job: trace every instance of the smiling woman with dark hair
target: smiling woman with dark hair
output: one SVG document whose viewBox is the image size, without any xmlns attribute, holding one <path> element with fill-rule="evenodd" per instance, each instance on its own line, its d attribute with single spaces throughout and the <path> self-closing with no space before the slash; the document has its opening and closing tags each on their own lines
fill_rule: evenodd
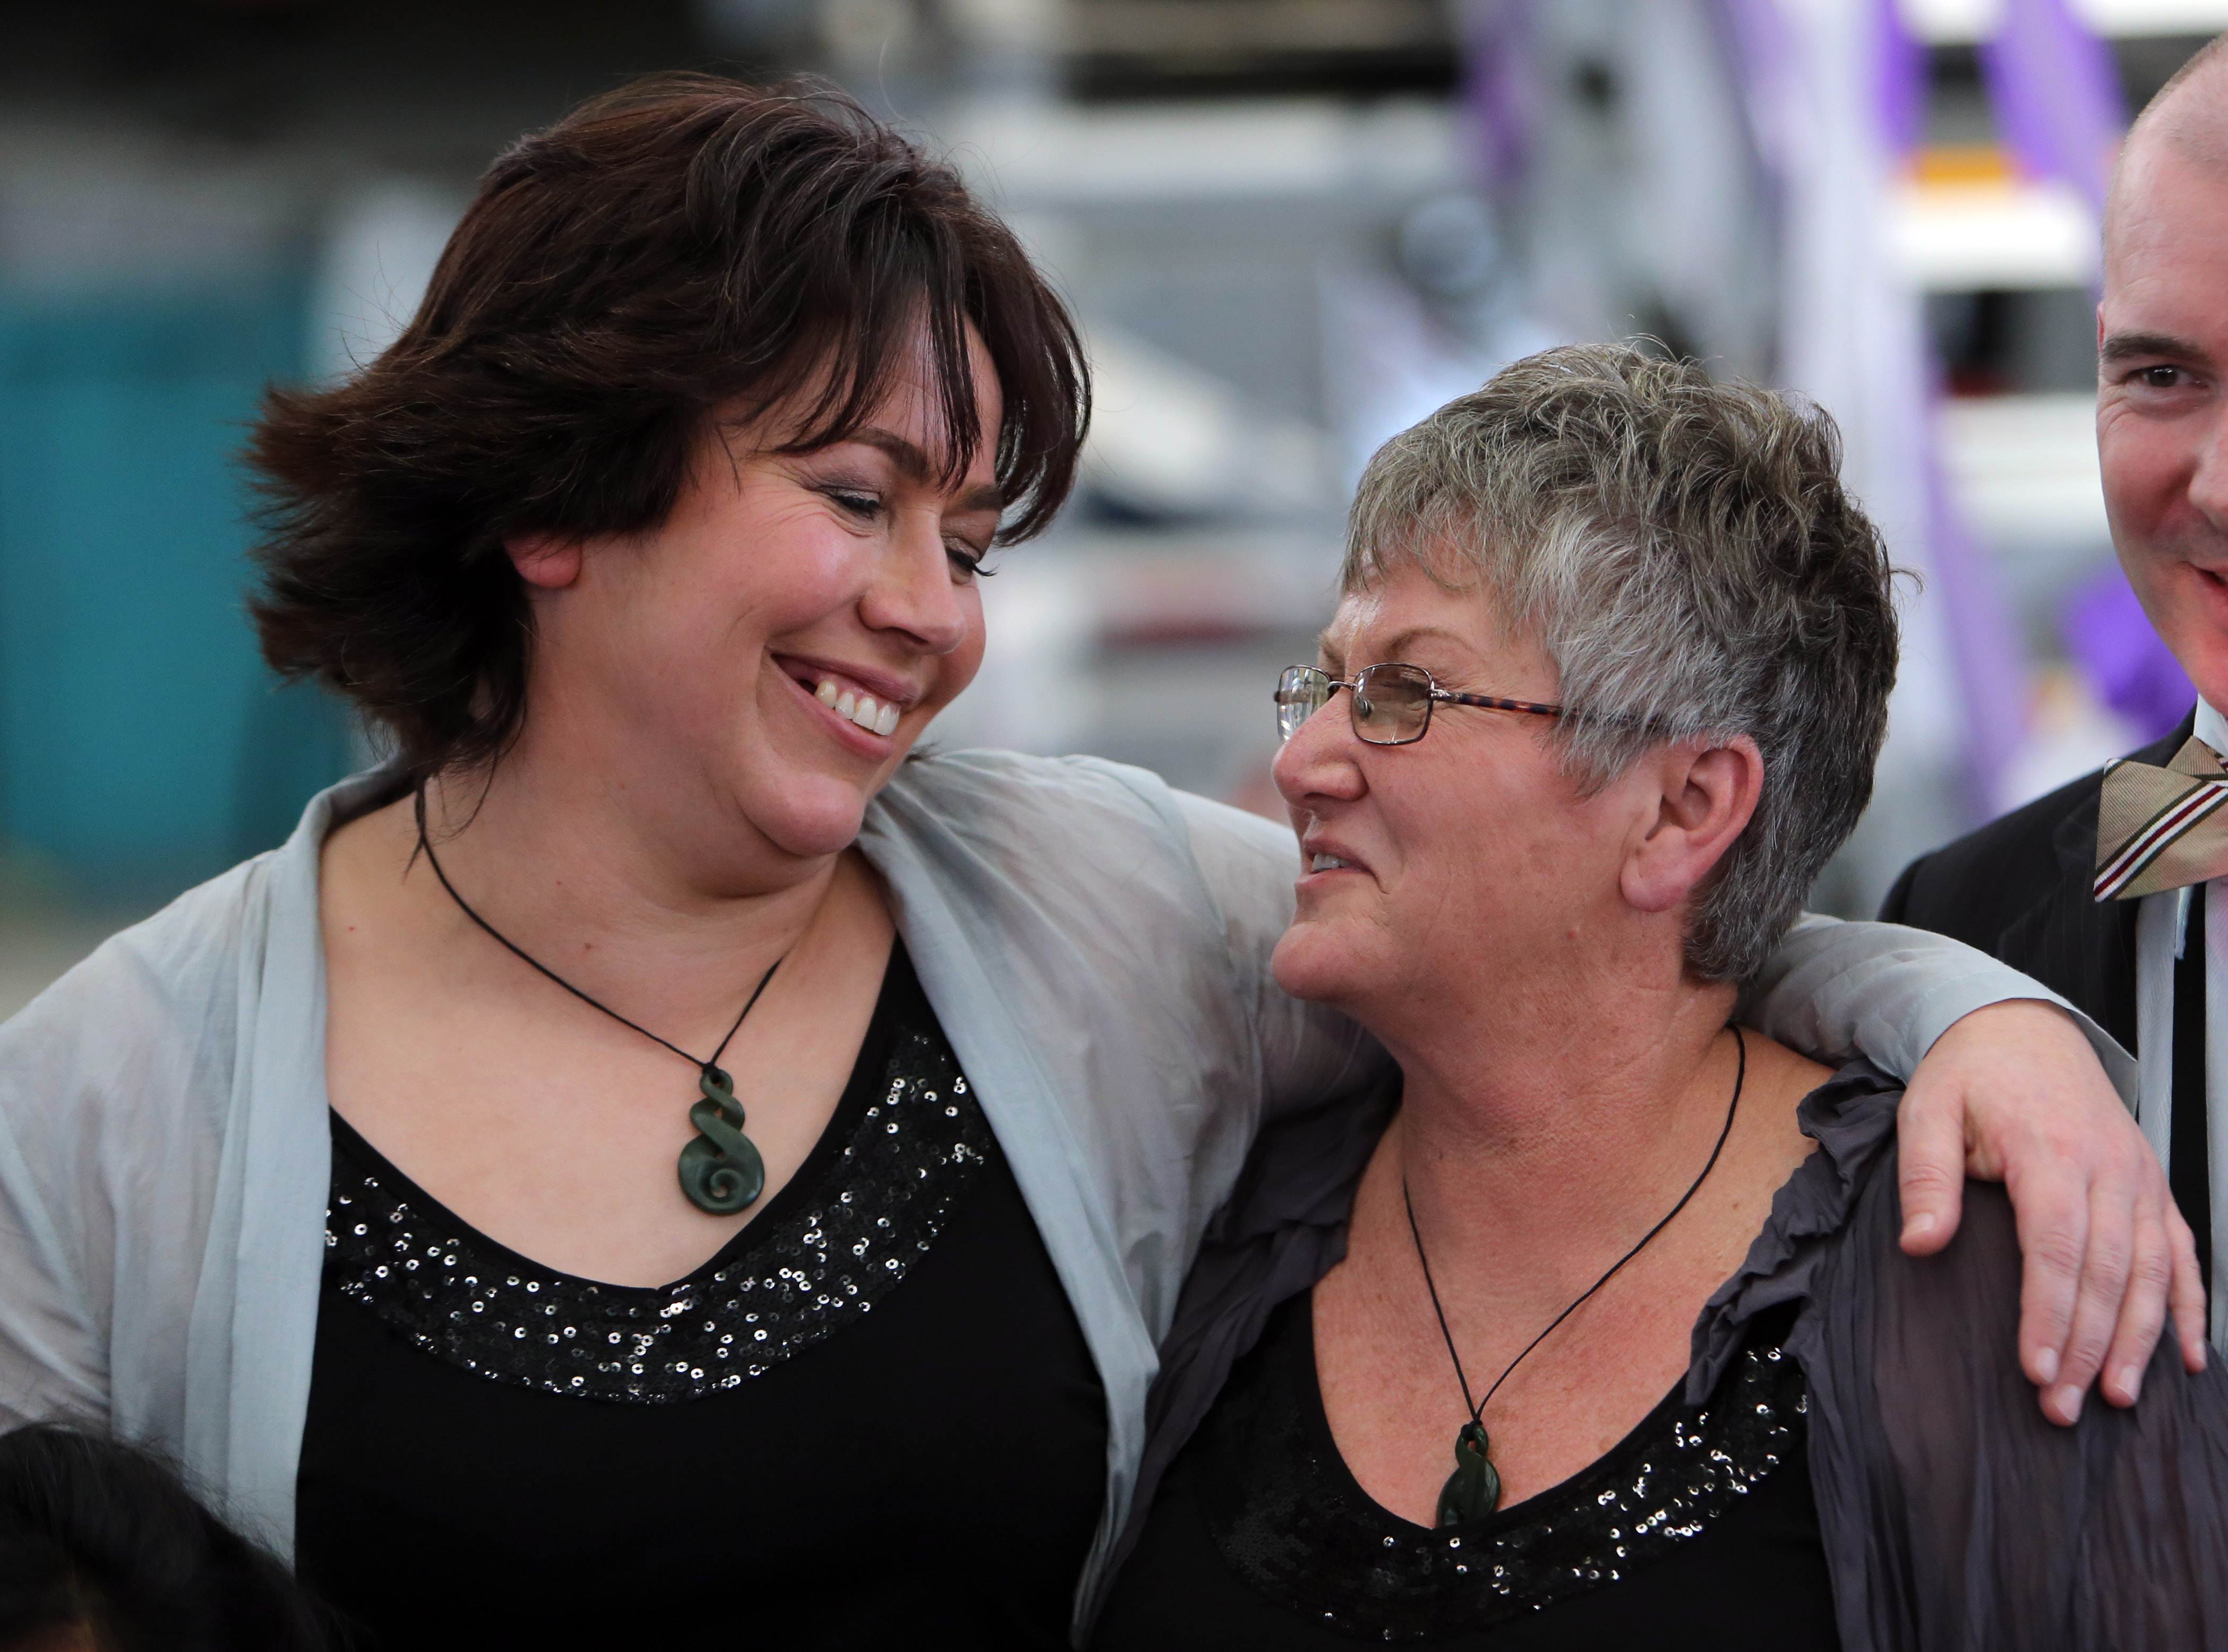
<svg viewBox="0 0 2228 1652">
<path fill-rule="evenodd" d="M 347 695 L 393 744 L 393 760 L 314 799 L 293 837 L 112 941 L 0 1032 L 0 1420 L 81 1412 L 165 1445 L 392 1644 L 1060 1645 L 1090 1611 L 1139 1472 L 1149 1387 L 1187 1265 L 1264 1120 L 1366 1118 L 1385 1055 L 1339 1014 L 1279 993 L 1268 958 L 1292 910 L 1289 834 L 1112 763 L 975 753 L 907 758 L 983 657 L 985 560 L 1045 525 L 1071 485 L 1086 418 L 1085 373 L 1066 312 L 1009 233 L 938 163 L 830 92 L 678 78 L 594 100 L 494 164 L 400 340 L 344 384 L 273 399 L 252 450 L 268 495 L 258 618 L 271 660 Z M 1761 1024 L 1909 1069 L 1952 1024 L 1922 1120 L 1937 1172 L 1954 1177 L 1963 1146 L 2014 1167 L 2062 1266 L 2040 1272 L 2033 1334 L 2085 1385 L 2114 1330 L 2147 1351 L 2161 1293 L 2125 1285 L 2159 1178 L 2072 1022 L 2035 1005 L 1969 1011 L 2041 990 L 1952 944 L 1818 920 L 1772 954 L 1754 994 Z M 2011 1052 L 2028 1082 L 1981 1091 Z"/>
</svg>

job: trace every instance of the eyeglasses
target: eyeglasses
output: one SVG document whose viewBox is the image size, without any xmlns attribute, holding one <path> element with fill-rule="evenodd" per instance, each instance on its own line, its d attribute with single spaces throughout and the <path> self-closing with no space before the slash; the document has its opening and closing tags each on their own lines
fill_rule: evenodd
<svg viewBox="0 0 2228 1652">
<path fill-rule="evenodd" d="M 1282 672 L 1275 695 L 1280 738 L 1287 741 L 1341 688 L 1353 691 L 1348 707 L 1354 734 L 1365 743 L 1390 746 L 1419 742 L 1428 730 L 1434 705 L 1444 703 L 1554 718 L 1566 715 L 1562 706 L 1443 690 L 1425 668 L 1405 663 L 1382 663 L 1362 668 L 1353 679 L 1336 679 L 1316 667 L 1293 666 Z"/>
</svg>

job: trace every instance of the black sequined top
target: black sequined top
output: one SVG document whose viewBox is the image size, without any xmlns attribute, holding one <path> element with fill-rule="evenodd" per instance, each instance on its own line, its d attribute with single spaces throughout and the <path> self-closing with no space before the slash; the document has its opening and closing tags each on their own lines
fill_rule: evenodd
<svg viewBox="0 0 2228 1652">
<path fill-rule="evenodd" d="M 844 1096 L 807 1163 L 727 1244 L 686 1278 L 659 1288 L 617 1287 L 554 1272 L 489 1240 L 433 1201 L 336 1117 L 323 1288 L 298 1487 L 298 1557 L 303 1574 L 390 1647 L 728 1642 L 803 1647 L 907 1643 L 933 1632 L 999 1645 L 1064 1646 L 1075 1585 L 1103 1500 L 1107 1412 L 1081 1332 L 1011 1173 L 900 947 Z"/>
<path fill-rule="evenodd" d="M 1365 1493 L 1340 1457 L 1323 1410 L 1315 1368 L 1310 1292 L 1278 1308 L 1259 1346 L 1239 1365 L 1198 1434 L 1171 1468 L 1136 1550 L 1115 1585 L 1093 1644 L 1101 1652 L 1260 1646 L 1346 1649 L 1359 1641 L 1437 1648 L 1835 1647 L 1832 1601 L 1805 1457 L 1805 1386 L 1800 1366 L 1781 1349 L 1783 1319 L 1749 1343 L 1706 1404 L 1691 1406 L 1675 1389 L 1613 1450 L 1571 1479 L 1477 1522 L 1431 1530 L 1389 1514 Z"/>
</svg>

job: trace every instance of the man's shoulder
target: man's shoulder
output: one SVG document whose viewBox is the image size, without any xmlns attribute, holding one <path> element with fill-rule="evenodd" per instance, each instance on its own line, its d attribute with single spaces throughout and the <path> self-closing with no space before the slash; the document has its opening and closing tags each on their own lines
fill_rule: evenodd
<svg viewBox="0 0 2228 1652">
<path fill-rule="evenodd" d="M 2071 864 L 2064 850 L 2066 832 L 2087 828 L 2089 852 L 2093 855 L 2094 821 L 2103 772 L 2099 769 L 1913 861 L 1900 876 L 1880 911 L 1882 919 L 1937 931 L 1992 951 L 2001 933 L 2054 889 L 2087 878 L 2087 866 Z"/>
</svg>

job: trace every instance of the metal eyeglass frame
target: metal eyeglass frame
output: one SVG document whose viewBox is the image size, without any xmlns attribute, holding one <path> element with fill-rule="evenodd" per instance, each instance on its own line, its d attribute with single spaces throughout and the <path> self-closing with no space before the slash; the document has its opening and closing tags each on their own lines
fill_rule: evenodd
<svg viewBox="0 0 2228 1652">
<path fill-rule="evenodd" d="M 1443 703 L 1559 718 L 1567 714 L 1564 706 L 1442 689 L 1426 668 L 1402 662 L 1382 662 L 1362 668 L 1352 679 L 1334 679 L 1317 667 L 1290 666 L 1281 673 L 1275 696 L 1281 740 L 1287 742 L 1314 713 L 1327 707 L 1330 698 L 1340 688 L 1352 691 L 1356 698 L 1349 701 L 1349 722 L 1356 738 L 1372 745 L 1395 746 L 1419 742 L 1429 731 L 1433 707 Z M 1422 722 L 1414 734 L 1394 739 L 1374 739 L 1362 729 L 1355 705 L 1367 693 L 1369 679 L 1380 673 L 1411 673 L 1422 679 L 1426 690 Z M 1320 696 L 1311 695 L 1313 708 L 1294 720 L 1289 717 L 1305 703 L 1296 697 L 1300 684 L 1318 679 L 1322 686 Z"/>
</svg>

